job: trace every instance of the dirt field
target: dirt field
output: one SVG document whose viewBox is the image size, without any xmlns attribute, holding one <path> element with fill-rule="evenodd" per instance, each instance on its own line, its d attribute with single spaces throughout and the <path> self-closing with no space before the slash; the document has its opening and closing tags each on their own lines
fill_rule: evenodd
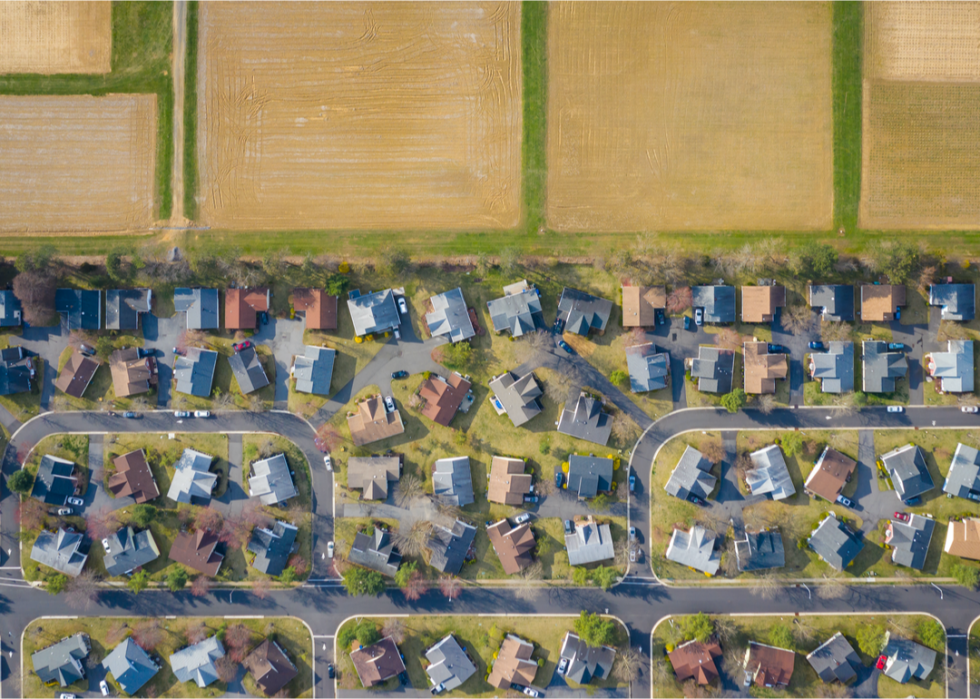
<svg viewBox="0 0 980 699">
<path fill-rule="evenodd" d="M 202 198 L 199 217 L 211 226 L 244 229 L 324 228 L 491 229 L 516 226 L 520 214 L 521 150 L 521 52 L 519 3 L 251 3 L 239 4 L 209 2 L 200 4 L 198 79 L 198 147 Z"/>
<path fill-rule="evenodd" d="M 11 73 L 106 73 L 110 71 L 111 44 L 111 2 L 37 2 L 0 2 L 0 74 Z"/>
<path fill-rule="evenodd" d="M 0 96 L 0 215 L 0 232 L 44 232 L 133 230 L 147 227 L 153 221 L 156 118 L 156 95 L 112 95 L 104 97 L 80 96 Z"/>
<path fill-rule="evenodd" d="M 833 178 L 832 161 L 831 14 L 830 4 L 792 3 L 569 3 L 552 4 L 549 22 L 548 223 L 557 230 L 626 231 L 656 229 L 827 229 L 832 223 Z"/>
</svg>

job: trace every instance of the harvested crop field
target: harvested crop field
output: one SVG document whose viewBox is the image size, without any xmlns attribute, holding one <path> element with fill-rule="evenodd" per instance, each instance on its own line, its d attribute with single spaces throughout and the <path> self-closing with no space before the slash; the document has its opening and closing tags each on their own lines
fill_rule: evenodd
<svg viewBox="0 0 980 699">
<path fill-rule="evenodd" d="M 547 218 L 555 230 L 615 232 L 656 229 L 827 229 L 832 223 L 833 183 L 831 61 L 832 15 L 829 3 L 616 3 L 570 2 L 552 4 L 549 21 L 548 187 Z"/>
<path fill-rule="evenodd" d="M 0 96 L 0 214 L 0 232 L 70 232 L 131 230 L 149 227 L 154 215 L 154 175 L 156 144 L 156 95 L 71 96 Z"/>
<path fill-rule="evenodd" d="M 200 4 L 198 76 L 198 148 L 200 168 L 200 218 L 211 226 L 235 229 L 334 228 L 377 229 L 496 229 L 516 226 L 520 215 L 521 153 L 521 51 L 519 3 L 208 3 Z"/>
<path fill-rule="evenodd" d="M 65 74 L 70 73 L 106 73 L 110 71 L 111 46 L 111 2 L 11 1 L 0 3 L 0 74 L 15 73 Z"/>
</svg>

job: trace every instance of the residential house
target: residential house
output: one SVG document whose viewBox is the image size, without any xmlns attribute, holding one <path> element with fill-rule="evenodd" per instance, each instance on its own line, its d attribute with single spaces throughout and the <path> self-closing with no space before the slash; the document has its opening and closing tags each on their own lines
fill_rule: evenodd
<svg viewBox="0 0 980 699">
<path fill-rule="evenodd" d="M 106 538 L 102 544 L 106 547 L 103 561 L 107 572 L 111 576 L 117 576 L 126 575 L 139 568 L 155 560 L 161 555 L 150 529 L 135 532 L 131 525 L 120 529 Z"/>
<path fill-rule="evenodd" d="M 269 385 L 269 381 L 254 344 L 233 353 L 229 358 L 229 363 L 239 387 L 240 392 L 245 395 Z"/>
<path fill-rule="evenodd" d="M 349 457 L 348 462 L 348 489 L 362 489 L 361 499 L 366 500 L 386 500 L 389 493 L 389 481 L 399 481 L 401 470 L 401 456 L 374 456 L 372 457 Z"/>
<path fill-rule="evenodd" d="M 664 311 L 667 297 L 665 286 L 622 286 L 622 305 L 623 309 L 622 320 L 624 327 L 655 327 L 657 310 Z"/>
<path fill-rule="evenodd" d="M 842 571 L 850 565 L 863 548 L 864 544 L 860 537 L 843 522 L 836 517 L 835 513 L 830 512 L 819 524 L 807 540 L 810 547 L 823 560 L 838 571 Z"/>
<path fill-rule="evenodd" d="M 818 496 L 829 502 L 834 503 L 852 477 L 857 465 L 856 461 L 832 448 L 827 446 L 820 455 L 804 484 L 804 491 L 811 496 Z"/>
<path fill-rule="evenodd" d="M 177 392 L 204 398 L 210 397 L 212 389 L 214 375 L 218 357 L 218 352 L 192 347 L 175 358 L 173 373 L 176 383 L 174 388 Z"/>
<path fill-rule="evenodd" d="M 298 494 L 293 482 L 289 466 L 284 453 L 279 453 L 268 458 L 255 461 L 251 464 L 251 474 L 248 480 L 250 497 L 258 497 L 264 505 L 274 505 L 282 503 Z"/>
<path fill-rule="evenodd" d="M 539 399 L 543 395 L 543 391 L 534 374 L 530 372 L 519 378 L 514 372 L 507 372 L 491 380 L 489 387 L 492 392 L 491 401 L 498 415 L 506 413 L 516 428 L 522 425 L 544 410 Z"/>
<path fill-rule="evenodd" d="M 721 562 L 721 552 L 715 549 L 715 545 L 717 540 L 716 535 L 700 525 L 693 525 L 689 531 L 674 528 L 666 553 L 666 558 L 674 562 L 705 573 L 710 576 L 716 575 Z"/>
<path fill-rule="evenodd" d="M 587 336 L 591 330 L 595 330 L 603 334 L 611 314 L 613 305 L 611 301 L 597 297 L 579 290 L 565 287 L 559 300 L 557 318 L 562 324 L 563 331 L 575 333 L 582 336 Z"/>
<path fill-rule="evenodd" d="M 943 491 L 950 495 L 980 502 L 980 451 L 972 447 L 958 443 L 947 475 L 943 487 Z"/>
<path fill-rule="evenodd" d="M 785 687 L 789 685 L 793 673 L 795 661 L 795 655 L 794 651 L 750 641 L 746 654 L 744 664 L 747 683 L 750 679 L 758 686 L 772 688 Z"/>
<path fill-rule="evenodd" d="M 862 390 L 866 393 L 895 393 L 897 379 L 906 377 L 908 370 L 908 362 L 904 352 L 894 351 L 888 351 L 886 342 L 880 341 L 863 341 L 863 362 Z"/>
<path fill-rule="evenodd" d="M 743 530 L 744 539 L 735 538 L 735 553 L 739 571 L 754 571 L 785 567 L 785 554 L 783 542 L 781 535 L 778 531 L 767 529 L 756 531 Z"/>
<path fill-rule="evenodd" d="M 405 428 L 398 410 L 387 412 L 380 395 L 374 395 L 357 403 L 356 412 L 348 415 L 347 421 L 353 443 L 358 447 L 404 433 Z"/>
<path fill-rule="evenodd" d="M 932 352 L 925 356 L 928 374 L 934 378 L 937 388 L 942 393 L 973 393 L 975 388 L 974 367 L 974 349 L 973 342 L 969 340 L 948 340 L 946 352 Z"/>
<path fill-rule="evenodd" d="M 298 675 L 298 670 L 281 646 L 273 640 L 267 638 L 258 646 L 242 661 L 242 665 L 252 676 L 258 686 L 266 696 L 275 696 L 294 678 Z"/>
<path fill-rule="evenodd" d="M 77 479 L 75 475 L 75 464 L 70 461 L 46 454 L 41 459 L 30 496 L 47 504 L 62 506 L 66 504 L 67 498 L 74 495 L 78 487 Z"/>
<path fill-rule="evenodd" d="M 647 392 L 667 388 L 670 377 L 670 358 L 668 352 L 659 352 L 654 342 L 640 345 L 630 346 L 625 348 L 631 391 L 635 393 Z"/>
<path fill-rule="evenodd" d="M 89 654 L 91 648 L 89 634 L 77 633 L 69 637 L 65 638 L 53 645 L 33 653 L 31 659 L 33 670 L 40 680 L 46 685 L 57 683 L 60 687 L 66 687 L 85 678 L 86 674 L 83 661 Z"/>
<path fill-rule="evenodd" d="M 460 287 L 429 298 L 429 302 L 434 310 L 426 314 L 425 318 L 429 332 L 432 337 L 447 335 L 451 343 L 463 341 L 472 337 L 476 334 Z"/>
<path fill-rule="evenodd" d="M 882 456 L 881 460 L 891 479 L 898 498 L 903 501 L 909 500 L 933 489 L 934 484 L 922 451 L 917 445 L 909 444 L 893 450 Z"/>
<path fill-rule="evenodd" d="M 886 656 L 885 666 L 883 672 L 886 676 L 902 684 L 906 683 L 913 678 L 926 681 L 934 668 L 937 656 L 937 652 L 913 641 L 895 636 L 890 631 L 886 631 L 884 648 L 881 654 Z"/>
<path fill-rule="evenodd" d="M 980 560 L 980 518 L 972 517 L 965 517 L 959 520 L 949 520 L 946 538 L 944 545 L 944 551 L 948 554 L 973 560 Z"/>
<path fill-rule="evenodd" d="M 235 288 L 227 289 L 225 293 L 225 329 L 230 331 L 245 330 L 255 330 L 258 325 L 258 313 L 268 312 L 271 306 L 271 291 L 265 287 L 257 287 L 255 288 Z"/>
<path fill-rule="evenodd" d="M 71 355 L 54 383 L 57 388 L 68 395 L 75 398 L 81 398 L 84 394 L 101 364 L 97 358 L 88 356 L 76 349 Z"/>
<path fill-rule="evenodd" d="M 918 570 L 922 570 L 926 561 L 935 525 L 934 519 L 915 514 L 911 514 L 907 522 L 892 520 L 888 522 L 885 532 L 885 544 L 893 547 L 892 554 L 893 563 Z"/>
<path fill-rule="evenodd" d="M 0 290 L 0 327 L 16 327 L 22 325 L 22 306 L 20 301 L 11 290 Z"/>
<path fill-rule="evenodd" d="M 614 558 L 615 554 L 614 546 L 609 523 L 598 524 L 591 514 L 583 521 L 576 521 L 572 533 L 565 533 L 565 542 L 570 565 L 585 565 Z"/>
<path fill-rule="evenodd" d="M 507 634 L 504 639 L 499 650 L 493 660 L 487 682 L 498 689 L 509 689 L 512 684 L 527 687 L 533 683 L 538 667 L 536 662 L 532 658 L 534 650 L 534 645 L 512 634 Z"/>
<path fill-rule="evenodd" d="M 152 305 L 152 289 L 111 289 L 106 291 L 106 329 L 113 330 L 137 330 L 140 326 L 140 318 L 142 314 L 150 313 Z"/>
<path fill-rule="evenodd" d="M 176 312 L 185 312 L 186 329 L 191 330 L 210 330 L 219 328 L 219 294 L 217 289 L 189 288 L 176 288 L 174 292 L 174 303 Z"/>
<path fill-rule="evenodd" d="M 428 545 L 431 555 L 429 562 L 430 566 L 441 572 L 454 575 L 458 574 L 473 545 L 476 533 L 475 527 L 456 519 L 451 529 L 438 525 L 433 526 Z"/>
<path fill-rule="evenodd" d="M 357 646 L 350 653 L 350 659 L 363 687 L 370 688 L 382 683 L 406 670 L 398 648 L 393 639 L 388 636 L 371 645 L 364 647 Z"/>
<path fill-rule="evenodd" d="M 108 480 L 107 486 L 116 498 L 131 497 L 138 503 L 145 503 L 156 498 L 160 495 L 157 483 L 146 460 L 144 449 L 139 449 L 116 457 L 113 461 L 115 470 Z"/>
<path fill-rule="evenodd" d="M 614 461 L 610 458 L 597 457 L 571 454 L 568 461 L 568 469 L 566 487 L 569 491 L 577 492 L 579 499 L 591 498 L 596 496 L 599 492 L 607 492 L 611 490 L 614 474 Z"/>
<path fill-rule="evenodd" d="M 487 493 L 487 501 L 516 506 L 522 505 L 524 496 L 532 492 L 532 475 L 525 473 L 525 462 L 521 459 L 498 456 L 492 456 Z"/>
<path fill-rule="evenodd" d="M 454 457 L 439 459 L 434 463 L 432 479 L 434 496 L 457 507 L 463 507 L 474 502 L 473 488 L 469 458 L 465 456 Z"/>
<path fill-rule="evenodd" d="M 374 570 L 393 579 L 399 568 L 402 560 L 402 556 L 393 543 L 389 532 L 374 526 L 373 533 L 357 532 L 348 558 L 349 562 Z"/>
<path fill-rule="evenodd" d="M 324 347 L 305 346 L 304 354 L 294 356 L 290 372 L 295 380 L 295 388 L 296 392 L 326 396 L 330 394 L 332 375 L 337 354 L 336 350 Z"/>
<path fill-rule="evenodd" d="M 158 372 L 156 359 L 150 355 L 142 356 L 143 352 L 137 348 L 117 349 L 111 354 L 109 366 L 116 398 L 123 398 L 147 392 L 158 385 Z"/>
<path fill-rule="evenodd" d="M 293 292 L 293 300 L 292 304 L 295 312 L 305 318 L 305 330 L 336 330 L 338 326 L 338 296 L 327 294 L 323 289 L 307 288 L 295 288 Z"/>
<path fill-rule="evenodd" d="M 0 350 L 0 396 L 7 396 L 31 391 L 31 380 L 34 373 L 33 359 L 29 356 L 22 347 L 18 346 Z"/>
<path fill-rule="evenodd" d="M 858 655 L 850 644 L 840 632 L 836 632 L 834 635 L 805 657 L 823 682 L 828 683 L 836 680 L 846 684 L 857 678 L 856 669 L 863 669 L 863 664 Z"/>
<path fill-rule="evenodd" d="M 747 394 L 776 394 L 776 380 L 787 379 L 789 366 L 786 353 L 769 353 L 767 342 L 760 342 L 753 341 L 743 343 L 744 367 L 744 386 Z"/>
<path fill-rule="evenodd" d="M 373 334 L 378 334 L 399 328 L 401 320 L 391 288 L 380 291 L 361 295 L 357 290 L 350 292 L 347 303 L 354 327 L 355 335 L 362 336 Z"/>
<path fill-rule="evenodd" d="M 178 533 L 171 547 L 168 558 L 187 567 L 212 577 L 216 576 L 221 566 L 224 556 L 215 550 L 219 540 L 218 534 L 202 529 L 195 532 L 182 532 Z"/>
<path fill-rule="evenodd" d="M 786 305 L 786 296 L 785 287 L 778 285 L 766 285 L 762 286 L 742 286 L 742 306 L 741 317 L 743 323 L 771 323 L 775 318 L 778 308 Z"/>
<path fill-rule="evenodd" d="M 470 391 L 472 384 L 458 373 L 454 372 L 447 379 L 437 374 L 431 374 L 421 382 L 418 393 L 423 402 L 421 409 L 422 414 L 440 425 L 448 426 Z"/>
<path fill-rule="evenodd" d="M 72 529 L 59 528 L 57 532 L 42 530 L 35 541 L 31 551 L 31 559 L 70 577 L 76 577 L 82 572 L 89 554 L 79 552 L 79 548 L 84 539 L 83 534 L 76 532 Z"/>
<path fill-rule="evenodd" d="M 55 311 L 62 315 L 68 330 L 101 330 L 102 304 L 102 292 L 98 290 L 64 289 L 57 289 L 55 296 Z"/>
<path fill-rule="evenodd" d="M 854 320 L 854 287 L 850 285 L 810 285 L 809 290 L 809 305 L 814 308 L 819 309 L 823 319 L 827 321 L 850 322 Z"/>
<path fill-rule="evenodd" d="M 615 650 L 607 646 L 594 647 L 589 645 L 575 633 L 568 631 L 563 639 L 559 656 L 559 662 L 563 660 L 568 661 L 564 676 L 576 683 L 586 685 L 594 678 L 598 679 L 609 678 L 615 659 Z"/>
<path fill-rule="evenodd" d="M 830 341 L 826 352 L 814 352 L 809 355 L 809 371 L 812 379 L 820 383 L 821 392 L 839 394 L 854 391 L 854 347 L 853 342 Z"/>
<path fill-rule="evenodd" d="M 425 656 L 429 663 L 425 671 L 434 687 L 443 687 L 442 691 L 451 691 L 459 687 L 476 673 L 476 667 L 451 633 L 425 651 Z"/>
<path fill-rule="evenodd" d="M 510 522 L 506 518 L 487 527 L 487 535 L 500 561 L 505 574 L 513 575 L 530 566 L 533 562 L 532 553 L 535 547 L 535 539 L 533 531 L 527 522 L 512 528 Z"/>
<path fill-rule="evenodd" d="M 107 675 L 111 674 L 115 681 L 124 693 L 131 696 L 136 694 L 161 668 L 132 638 L 126 638 L 103 660 L 101 664 Z"/>
<path fill-rule="evenodd" d="M 735 288 L 731 286 L 715 285 L 711 286 L 697 286 L 691 287 L 693 308 L 700 308 L 703 312 L 703 319 L 705 323 L 718 324 L 734 323 L 736 319 L 736 305 Z"/>
<path fill-rule="evenodd" d="M 779 445 L 772 445 L 763 449 L 753 452 L 749 455 L 754 467 L 745 474 L 745 480 L 753 495 L 766 494 L 771 494 L 773 500 L 781 500 L 795 495 L 796 491 Z"/>
<path fill-rule="evenodd" d="M 732 391 L 735 351 L 701 344 L 699 348 L 699 356 L 690 360 L 690 378 L 698 380 L 698 391 L 719 394 L 726 394 Z"/>
<path fill-rule="evenodd" d="M 717 478 L 711 474 L 713 464 L 703 457 L 702 453 L 688 445 L 687 445 L 671 474 L 664 488 L 667 493 L 686 501 L 692 494 L 705 501 L 716 486 Z"/>
<path fill-rule="evenodd" d="M 217 636 L 212 636 L 196 644 L 186 647 L 170 656 L 169 661 L 173 673 L 179 682 L 193 681 L 201 688 L 206 687 L 218 679 L 218 673 L 215 662 L 226 654 L 221 642 Z"/>
<path fill-rule="evenodd" d="M 900 307 L 906 305 L 906 289 L 904 285 L 892 285 L 866 284 L 861 286 L 861 306 L 860 317 L 863 322 L 888 322 L 898 319 L 900 315 Z"/>
<path fill-rule="evenodd" d="M 694 639 L 681 644 L 667 654 L 678 682 L 683 683 L 691 679 L 698 685 L 707 685 L 719 678 L 720 674 L 715 661 L 721 658 L 722 652 L 720 645 L 716 639 L 712 638 L 703 643 Z"/>
<path fill-rule="evenodd" d="M 968 321 L 975 319 L 976 299 L 975 284 L 960 284 L 947 283 L 930 285 L 929 298 L 929 306 L 941 306 L 941 320 Z"/>
<path fill-rule="evenodd" d="M 256 555 L 250 565 L 255 569 L 270 576 L 280 576 L 287 565 L 289 556 L 293 549 L 298 531 L 297 526 L 277 519 L 271 529 L 263 527 L 254 528 L 246 550 Z"/>
<path fill-rule="evenodd" d="M 218 475 L 210 472 L 210 467 L 214 457 L 186 447 L 177 463 L 173 466 L 175 470 L 167 497 L 177 502 L 192 503 L 194 498 L 201 500 L 208 500 L 217 482 Z"/>
<path fill-rule="evenodd" d="M 602 411 L 602 401 L 584 392 L 581 392 L 571 409 L 565 404 L 559 419 L 558 432 L 601 445 L 606 445 L 611 434 L 612 426 L 612 420 L 610 415 Z"/>
<path fill-rule="evenodd" d="M 512 337 L 519 337 L 525 334 L 547 328 L 544 322 L 539 292 L 533 287 L 529 286 L 526 280 L 521 281 L 504 287 L 505 296 L 487 302 L 489 315 L 495 331 L 499 333 L 506 330 L 510 330 Z"/>
</svg>

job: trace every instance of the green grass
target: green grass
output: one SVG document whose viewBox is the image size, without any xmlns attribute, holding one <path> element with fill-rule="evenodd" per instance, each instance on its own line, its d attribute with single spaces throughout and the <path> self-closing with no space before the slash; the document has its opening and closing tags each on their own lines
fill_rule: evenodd
<svg viewBox="0 0 980 699">
<path fill-rule="evenodd" d="M 248 485 L 247 481 L 250 462 L 268 455 L 284 453 L 290 470 L 294 472 L 293 479 L 298 495 L 289 501 L 290 506 L 297 505 L 305 510 L 311 510 L 311 480 L 310 467 L 305 456 L 298 446 L 286 438 L 278 435 L 258 434 L 245 434 L 243 438 L 243 460 L 242 467 L 243 487 L 247 493 Z"/>
<path fill-rule="evenodd" d="M 32 361 L 36 371 L 36 378 L 31 380 L 31 391 L 4 396 L 0 396 L 0 402 L 17 420 L 24 422 L 40 413 L 41 390 L 43 386 L 45 363 L 42 358 L 35 356 Z"/>
<path fill-rule="evenodd" d="M 198 0 L 190 0 L 187 4 L 187 26 L 186 30 L 187 52 L 185 60 L 183 132 L 184 140 L 183 178 L 184 182 L 184 216 L 190 220 L 195 220 L 197 215 L 197 203 L 198 169 L 196 145 L 197 89 L 198 11 Z"/>
<path fill-rule="evenodd" d="M 535 233 L 546 226 L 546 201 L 547 167 L 546 157 L 547 143 L 547 71 L 548 3 L 527 1 L 522 3 L 521 22 L 523 77 L 523 147 L 522 151 L 524 220 L 527 233 Z"/>
<path fill-rule="evenodd" d="M 89 438 L 85 435 L 74 435 L 56 434 L 43 438 L 34 448 L 29 458 L 23 463 L 23 468 L 36 475 L 41 460 L 44 455 L 50 455 L 74 462 L 80 474 L 79 481 L 82 495 L 87 491 L 88 483 L 88 454 Z"/>
<path fill-rule="evenodd" d="M 836 1 L 833 5 L 833 65 L 832 69 L 834 158 L 834 227 L 843 227 L 849 236 L 856 232 L 860 197 L 862 158 L 862 71 L 863 49 L 863 3 Z"/>
</svg>

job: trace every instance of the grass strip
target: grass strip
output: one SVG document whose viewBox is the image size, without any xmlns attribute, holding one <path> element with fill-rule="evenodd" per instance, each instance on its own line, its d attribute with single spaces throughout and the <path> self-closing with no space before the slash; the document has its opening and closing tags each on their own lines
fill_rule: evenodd
<svg viewBox="0 0 980 699">
<path fill-rule="evenodd" d="M 196 198 L 198 182 L 198 170 L 196 152 L 196 128 L 197 96 L 196 92 L 198 35 L 198 0 L 190 0 L 187 7 L 187 51 L 185 63 L 184 126 L 184 158 L 183 162 L 184 196 L 184 216 L 191 221 L 197 218 L 197 203 Z"/>
<path fill-rule="evenodd" d="M 862 157 L 862 101 L 863 23 L 863 2 L 833 2 L 833 62 L 832 72 L 833 111 L 834 183 L 834 220 L 836 228 L 844 227 L 849 234 L 856 230 L 860 197 Z"/>
<path fill-rule="evenodd" d="M 544 2 L 527 1 L 522 3 L 521 19 L 522 29 L 523 95 L 523 137 L 522 154 L 524 218 L 527 232 L 534 233 L 545 226 L 546 183 L 547 171 L 546 155 L 547 115 L 547 30 L 548 4 Z"/>
</svg>

